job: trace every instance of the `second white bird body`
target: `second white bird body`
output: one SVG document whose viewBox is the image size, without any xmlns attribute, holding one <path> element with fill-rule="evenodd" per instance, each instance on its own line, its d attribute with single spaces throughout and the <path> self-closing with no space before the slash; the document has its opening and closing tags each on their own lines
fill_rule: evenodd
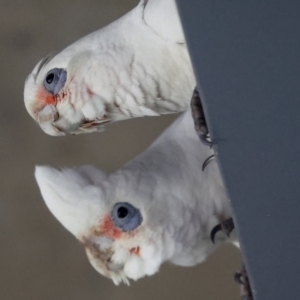
<svg viewBox="0 0 300 300">
<path fill-rule="evenodd" d="M 214 226 L 231 217 L 231 210 L 216 162 L 211 162 L 202 173 L 201 164 L 213 151 L 201 144 L 194 130 L 190 111 L 187 111 L 169 128 L 143 153 L 117 171 L 108 175 L 92 166 L 87 166 L 59 171 L 50 167 L 36 167 L 36 178 L 47 206 L 60 222 L 82 242 L 92 265 L 102 274 L 113 279 L 115 283 L 128 282 L 128 278 L 135 280 L 144 276 L 155 274 L 163 262 L 168 261 L 184 266 L 191 266 L 201 262 L 216 248 L 209 236 Z M 126 209 L 132 212 L 130 219 L 123 219 L 122 215 Z M 229 240 L 224 234 L 218 234 L 217 242 Z"/>
<path fill-rule="evenodd" d="M 215 247 L 210 239 L 210 232 L 214 226 L 231 217 L 230 207 L 216 161 L 211 163 L 203 173 L 201 166 L 205 159 L 212 154 L 212 150 L 202 144 L 194 130 L 190 111 L 189 110 L 169 128 L 143 153 L 127 164 L 121 169 L 109 176 L 110 184 L 113 188 L 117 199 L 128 199 L 138 206 L 142 201 L 144 206 L 152 210 L 148 222 L 149 226 L 155 228 L 159 223 L 160 233 L 163 238 L 164 260 L 169 260 L 176 264 L 184 266 L 192 266 L 204 260 Z"/>
</svg>

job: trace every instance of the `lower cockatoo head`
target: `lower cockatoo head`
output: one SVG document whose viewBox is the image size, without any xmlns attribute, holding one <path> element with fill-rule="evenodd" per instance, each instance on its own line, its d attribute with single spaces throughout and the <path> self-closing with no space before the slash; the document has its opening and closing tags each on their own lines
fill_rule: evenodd
<svg viewBox="0 0 300 300">
<path fill-rule="evenodd" d="M 164 260 L 164 248 L 161 228 L 152 225 L 147 214 L 147 208 L 143 201 L 139 203 L 133 199 L 121 199 L 111 192 L 113 187 L 108 184 L 106 174 L 92 166 L 86 166 L 73 169 L 57 170 L 51 167 L 36 167 L 35 176 L 46 204 L 55 217 L 61 222 L 63 226 L 73 234 L 84 246 L 89 260 L 93 267 L 101 274 L 112 279 L 115 284 L 122 282 L 129 284 L 129 279 L 136 280 L 146 275 L 152 275 L 157 271 Z"/>
</svg>

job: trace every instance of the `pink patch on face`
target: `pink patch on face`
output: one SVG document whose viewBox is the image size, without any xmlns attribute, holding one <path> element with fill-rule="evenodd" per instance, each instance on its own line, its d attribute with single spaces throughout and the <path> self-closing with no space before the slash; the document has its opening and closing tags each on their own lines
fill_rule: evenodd
<svg viewBox="0 0 300 300">
<path fill-rule="evenodd" d="M 104 218 L 100 225 L 100 232 L 101 232 L 105 235 L 113 239 L 117 239 L 121 237 L 122 233 L 122 231 L 118 228 L 115 227 L 112 221 L 110 216 L 108 216 Z"/>
<path fill-rule="evenodd" d="M 40 88 L 39 88 L 36 95 L 38 99 L 42 101 L 43 103 L 47 104 L 56 105 L 57 101 L 55 96 L 49 93 L 42 87 Z"/>
<path fill-rule="evenodd" d="M 130 253 L 135 255 L 139 256 L 140 252 L 140 247 L 138 246 L 139 247 L 135 247 L 130 249 Z"/>
</svg>

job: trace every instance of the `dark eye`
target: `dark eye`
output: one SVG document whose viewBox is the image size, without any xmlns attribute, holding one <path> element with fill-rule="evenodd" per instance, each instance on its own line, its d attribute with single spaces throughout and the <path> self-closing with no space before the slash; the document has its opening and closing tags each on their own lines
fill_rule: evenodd
<svg viewBox="0 0 300 300">
<path fill-rule="evenodd" d="M 63 69 L 59 68 L 54 68 L 47 73 L 43 83 L 46 90 L 50 93 L 55 95 L 59 93 L 60 90 L 64 87 L 66 80 L 67 76 L 67 72 Z"/>
<path fill-rule="evenodd" d="M 46 80 L 47 84 L 51 84 L 53 82 L 54 76 L 53 72 L 51 72 L 51 73 L 47 75 Z"/>
<path fill-rule="evenodd" d="M 118 218 L 122 219 L 126 217 L 127 216 L 129 212 L 127 208 L 123 206 L 122 206 L 118 208 L 117 212 Z"/>
<path fill-rule="evenodd" d="M 131 231 L 135 229 L 141 224 L 143 219 L 141 214 L 139 210 L 132 205 L 128 203 L 122 202 L 124 203 L 117 203 L 113 208 L 111 214 L 112 220 L 115 226 L 121 228 L 124 232 Z"/>
</svg>

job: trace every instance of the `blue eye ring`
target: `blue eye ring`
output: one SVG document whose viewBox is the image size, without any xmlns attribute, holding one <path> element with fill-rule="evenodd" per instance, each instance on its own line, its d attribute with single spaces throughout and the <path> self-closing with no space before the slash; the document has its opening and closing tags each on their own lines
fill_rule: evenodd
<svg viewBox="0 0 300 300">
<path fill-rule="evenodd" d="M 115 204 L 111 212 L 111 214 L 112 220 L 115 226 L 123 230 L 121 231 L 127 232 L 131 231 L 139 227 L 143 220 L 142 216 L 139 209 L 138 209 L 129 203 L 125 202 L 120 202 Z"/>
<path fill-rule="evenodd" d="M 64 86 L 66 82 L 67 76 L 67 71 L 61 68 L 54 68 L 47 72 L 43 82 L 45 89 L 50 93 L 54 95 L 58 94 L 60 91 Z"/>
</svg>

